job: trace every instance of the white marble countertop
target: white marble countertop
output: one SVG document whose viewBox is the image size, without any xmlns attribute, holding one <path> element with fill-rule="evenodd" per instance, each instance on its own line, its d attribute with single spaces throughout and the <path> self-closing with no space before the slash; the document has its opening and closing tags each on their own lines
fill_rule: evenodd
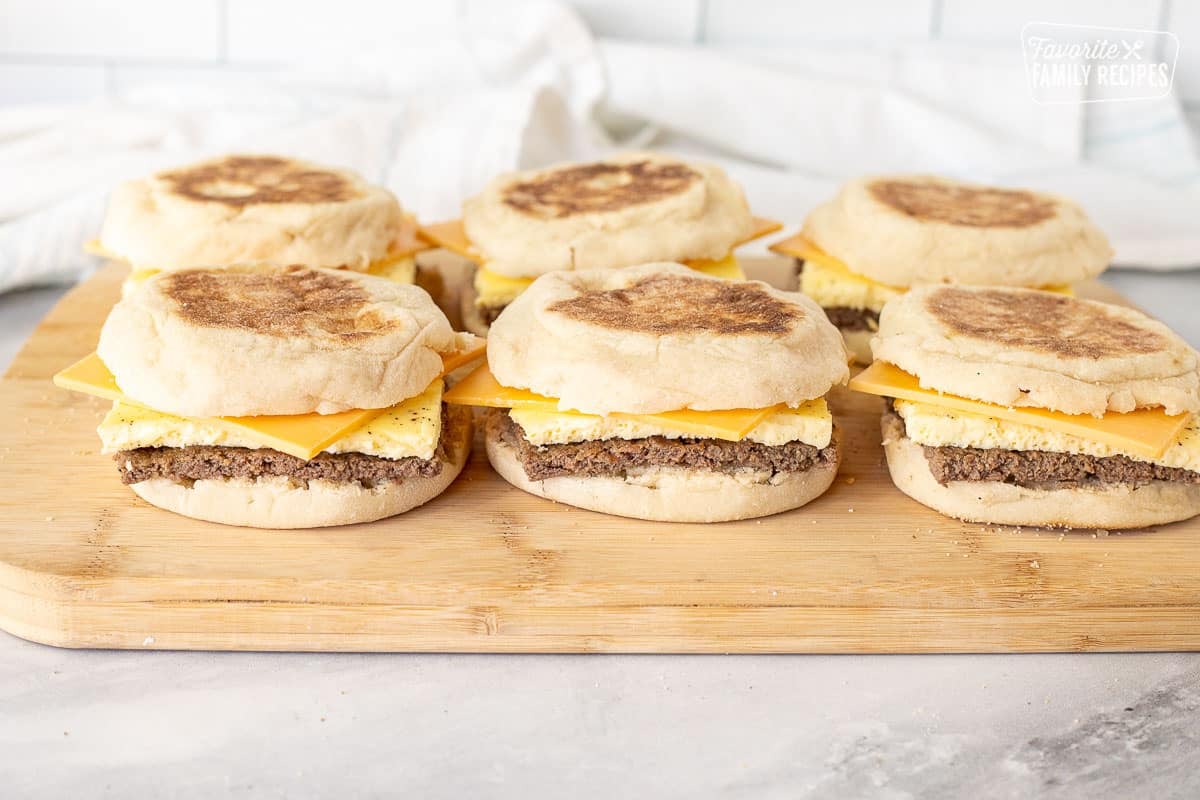
<svg viewBox="0 0 1200 800">
<path fill-rule="evenodd" d="M 0 634 L 0 795 L 7 797 L 475 797 L 924 797 L 1119 797 L 1194 798 L 1200 793 L 1200 654 L 941 656 L 640 656 L 329 655 L 60 651 Z M 1113 273 L 1108 281 L 1200 347 L 1200 272 L 1161 275 Z M 0 297 L 0 367 L 8 360 L 61 290 L 39 290 Z"/>
</svg>

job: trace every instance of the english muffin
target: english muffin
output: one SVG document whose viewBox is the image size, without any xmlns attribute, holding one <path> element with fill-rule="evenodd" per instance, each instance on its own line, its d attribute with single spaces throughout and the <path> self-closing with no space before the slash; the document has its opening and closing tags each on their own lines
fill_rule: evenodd
<svg viewBox="0 0 1200 800">
<path fill-rule="evenodd" d="M 470 292 L 464 293 L 462 314 L 469 330 L 482 334 L 501 311 L 538 277 L 551 271 L 614 269 L 655 261 L 681 262 L 701 273 L 729 279 L 745 279 L 732 250 L 738 245 L 779 228 L 777 223 L 752 217 L 741 188 L 717 165 L 684 161 L 657 153 L 631 153 L 596 162 L 561 164 L 547 168 L 500 175 L 463 204 L 462 220 L 422 227 L 422 233 L 431 242 L 459 253 L 477 264 Z"/>
<path fill-rule="evenodd" d="M 684 522 L 712 522 L 757 517 L 800 507 L 828 489 L 840 463 L 838 435 L 824 395 L 848 377 L 847 358 L 839 335 L 812 300 L 756 282 L 723 280 L 699 274 L 681 264 L 659 263 L 614 270 L 556 272 L 540 277 L 495 320 L 488 341 L 488 363 L 447 393 L 447 402 L 491 406 L 485 435 L 491 465 L 510 483 L 532 494 L 595 511 L 645 519 Z"/>
<path fill-rule="evenodd" d="M 824 307 L 860 363 L 871 363 L 869 341 L 876 330 L 883 305 L 916 285 L 989 285 L 1038 288 L 1071 295 L 1073 283 L 1098 275 L 1108 265 L 1113 253 L 1104 235 L 1092 224 L 1079 204 L 1061 196 L 1029 190 L 986 186 L 926 175 L 866 176 L 846 183 L 833 199 L 816 207 L 806 219 L 800 233 L 771 247 L 774 251 L 797 259 L 801 289 Z"/>
<path fill-rule="evenodd" d="M 104 451 L 113 455 L 122 481 L 149 503 L 191 517 L 234 525 L 283 528 L 327 526 L 369 521 L 401 513 L 440 494 L 461 470 L 470 447 L 470 413 L 442 405 L 443 375 L 483 349 L 470 334 L 456 334 L 423 289 L 353 272 L 262 265 L 160 272 L 141 283 L 113 308 L 101 331 L 97 353 L 56 375 L 58 385 L 115 401 L 99 428 Z"/>
<path fill-rule="evenodd" d="M 1032 290 L 994 287 L 922 287 L 888 303 L 881 316 L 879 333 L 872 342 L 875 363 L 851 381 L 850 387 L 890 398 L 882 420 L 885 452 L 893 481 L 907 495 L 945 514 L 974 522 L 1082 528 L 1131 528 L 1182 520 L 1200 513 L 1200 378 L 1197 352 L 1164 325 L 1132 309 Z"/>
</svg>

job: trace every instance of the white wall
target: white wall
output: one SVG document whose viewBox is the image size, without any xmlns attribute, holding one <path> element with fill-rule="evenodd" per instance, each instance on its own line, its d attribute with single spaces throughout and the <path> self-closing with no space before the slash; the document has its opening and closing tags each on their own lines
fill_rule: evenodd
<svg viewBox="0 0 1200 800">
<path fill-rule="evenodd" d="M 403 45 L 430 18 L 444 21 L 453 8 L 453 0 L 346 0 L 308 4 L 295 0 L 4 0 L 0 5 L 0 104 L 81 100 L 114 95 L 138 84 L 172 79 L 187 81 L 219 73 L 233 80 L 297 58 L 335 57 L 354 48 Z M 1183 41 L 1175 84 L 1194 120 L 1200 122 L 1200 0 L 833 0 L 571 0 L 599 35 L 676 43 L 747 44 L 792 44 L 871 41 L 900 37 L 1018 44 L 1020 26 L 1031 20 L 1173 30 Z"/>
</svg>

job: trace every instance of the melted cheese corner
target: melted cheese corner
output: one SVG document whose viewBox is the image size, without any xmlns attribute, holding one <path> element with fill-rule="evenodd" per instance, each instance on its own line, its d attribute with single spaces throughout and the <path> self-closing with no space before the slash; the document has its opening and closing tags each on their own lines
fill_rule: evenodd
<svg viewBox="0 0 1200 800">
<path fill-rule="evenodd" d="M 1174 443 L 1170 444 L 1160 458 L 1149 458 L 1111 444 L 1084 438 L 1061 432 L 913 401 L 894 400 L 896 412 L 904 419 L 908 437 L 918 444 L 937 447 L 945 446 L 1028 451 L 1058 452 L 1103 457 L 1122 455 L 1135 460 L 1200 472 L 1200 420 L 1192 417 Z"/>
<path fill-rule="evenodd" d="M 415 282 L 416 272 L 416 262 L 414 256 L 407 254 L 402 254 L 388 257 L 372 262 L 365 271 L 371 275 L 388 279 L 398 283 L 411 284 Z"/>
<path fill-rule="evenodd" d="M 438 378 L 422 393 L 385 411 L 324 449 L 329 453 L 358 453 L 389 459 L 412 457 L 427 460 L 433 458 L 441 432 L 441 411 L 442 381 Z M 106 453 L 144 447 L 180 447 L 206 445 L 257 449 L 263 445 L 235 428 L 222 425 L 220 419 L 192 419 L 169 415 L 117 401 L 97 429 Z"/>
<path fill-rule="evenodd" d="M 683 262 L 687 266 L 697 271 L 713 277 L 717 277 L 727 280 L 745 280 L 746 276 L 735 255 L 731 253 L 722 258 L 714 260 L 691 260 Z"/>
<path fill-rule="evenodd" d="M 629 418 L 596 416 L 572 413 L 568 414 L 525 409 L 514 409 L 509 412 L 513 420 L 520 426 L 531 443 L 538 446 L 610 439 L 636 439 L 658 436 L 669 438 L 704 438 Z M 777 446 L 796 441 L 819 448 L 828 447 L 832 436 L 832 417 L 824 397 L 805 402 L 795 409 L 783 407 L 774 411 L 746 434 L 745 439 L 770 446 Z"/>
</svg>

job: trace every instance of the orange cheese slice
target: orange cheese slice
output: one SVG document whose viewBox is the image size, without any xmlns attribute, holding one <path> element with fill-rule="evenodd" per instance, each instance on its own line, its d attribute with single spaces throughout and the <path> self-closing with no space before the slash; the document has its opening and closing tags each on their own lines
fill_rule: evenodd
<svg viewBox="0 0 1200 800">
<path fill-rule="evenodd" d="M 319 453 L 331 444 L 380 415 L 387 409 L 354 409 L 331 414 L 264 415 L 259 416 L 225 417 L 209 421 L 236 431 L 267 447 L 307 460 Z M 97 354 L 93 353 L 54 376 L 53 382 L 61 388 L 142 407 L 146 406 L 127 396 L 119 387 L 113 375 Z M 470 349 L 443 356 L 443 374 L 484 355 L 485 345 L 481 340 Z"/>
<path fill-rule="evenodd" d="M 1053 431 L 1107 444 L 1115 448 L 1153 459 L 1160 458 L 1169 446 L 1177 440 L 1190 419 L 1190 414 L 1169 416 L 1160 408 L 1144 408 L 1125 413 L 1110 412 L 1099 418 L 1085 414 L 1067 414 L 1040 408 L 1008 407 L 942 393 L 921 387 L 917 378 L 889 363 L 877 361 L 850 380 L 849 388 L 855 391 L 933 405 L 953 410 L 1000 419 Z"/>
<path fill-rule="evenodd" d="M 419 226 L 417 235 L 433 246 L 442 248 L 468 259 L 478 264 L 482 262 L 482 257 L 467 238 L 461 218 Z"/>
<path fill-rule="evenodd" d="M 798 233 L 793 236 L 770 245 L 768 249 L 775 253 L 799 259 L 823 266 L 840 274 L 888 287 L 898 292 L 905 292 L 906 288 L 882 283 L 856 273 L 842 261 L 827 253 L 802 234 Z"/>
<path fill-rule="evenodd" d="M 767 218 L 752 216 L 752 230 L 747 236 L 735 242 L 734 246 L 741 245 L 770 234 L 782 229 L 784 223 Z"/>
<path fill-rule="evenodd" d="M 418 235 L 431 245 L 443 248 L 479 264 L 483 263 L 483 256 L 468 239 L 461 218 L 447 221 L 420 226 Z M 753 226 L 750 234 L 734 243 L 735 247 L 774 232 L 782 228 L 782 223 L 762 217 L 752 217 Z M 710 264 L 715 262 L 696 259 L 696 264 Z M 684 261 L 691 266 L 692 262 Z"/>
<path fill-rule="evenodd" d="M 818 264 L 841 274 L 882 286 L 901 292 L 908 291 L 905 287 L 886 284 L 864 276 L 851 269 L 842 261 L 826 252 L 800 232 L 790 237 L 770 245 L 768 249 L 778 254 Z M 1069 296 L 1073 296 L 1074 292 L 1071 284 L 1048 284 L 1037 288 Z"/>
<path fill-rule="evenodd" d="M 778 406 L 760 409 L 740 409 L 709 411 L 683 410 L 649 414 L 611 414 L 614 418 L 626 419 L 698 436 L 734 441 L 739 441 L 768 416 L 776 411 Z M 588 417 L 597 416 L 573 411 L 561 411 L 557 400 L 528 391 L 502 386 L 484 363 L 444 394 L 444 401 L 451 404 L 528 410 Z"/>
<path fill-rule="evenodd" d="M 441 354 L 443 365 L 442 376 L 443 376 L 466 364 L 476 360 L 484 356 L 486 351 L 486 339 L 476 337 L 468 348 L 454 352 Z"/>
<path fill-rule="evenodd" d="M 778 254 L 806 260 L 821 261 L 828 259 L 833 262 L 835 266 L 846 267 L 841 261 L 831 257 L 800 232 L 792 236 L 769 245 L 768 249 Z"/>
</svg>

